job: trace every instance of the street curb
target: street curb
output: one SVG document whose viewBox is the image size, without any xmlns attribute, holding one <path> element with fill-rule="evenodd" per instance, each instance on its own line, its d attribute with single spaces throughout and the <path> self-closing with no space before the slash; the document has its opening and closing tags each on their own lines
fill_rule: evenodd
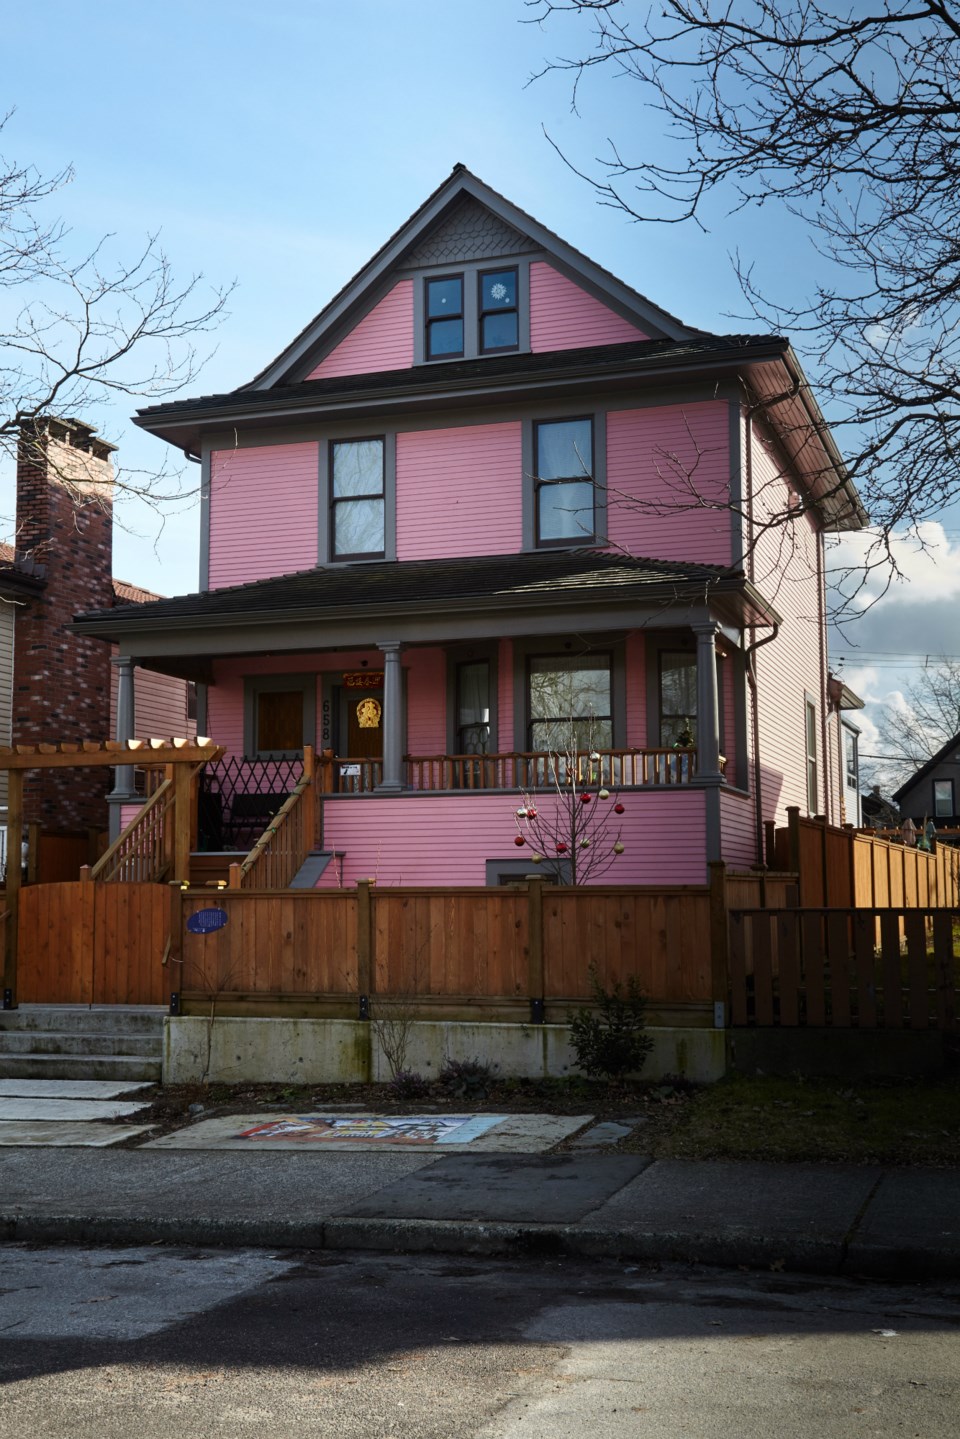
<svg viewBox="0 0 960 1439">
<path fill-rule="evenodd" d="M 617 1231 L 576 1226 L 445 1221 L 335 1218 L 317 1221 L 158 1216 L 0 1214 L 0 1243 L 166 1244 L 192 1246 L 403 1252 L 439 1252 L 521 1258 L 569 1257 L 632 1260 L 648 1263 L 693 1263 L 722 1268 L 771 1269 L 818 1275 L 851 1276 L 902 1282 L 960 1278 L 960 1256 L 917 1248 L 886 1248 L 875 1245 L 855 1245 L 848 1251 L 843 1243 L 819 1240 L 785 1243 L 752 1235 Z"/>
</svg>

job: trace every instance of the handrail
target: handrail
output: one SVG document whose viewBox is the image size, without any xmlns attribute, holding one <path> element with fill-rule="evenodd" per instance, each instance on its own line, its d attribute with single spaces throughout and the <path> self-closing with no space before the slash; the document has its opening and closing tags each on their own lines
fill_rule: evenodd
<svg viewBox="0 0 960 1439">
<path fill-rule="evenodd" d="M 316 778 L 312 748 L 305 747 L 303 775 L 242 862 L 230 865 L 229 882 L 231 888 L 258 887 L 272 889 L 287 889 L 313 846 L 315 810 L 310 802 L 314 795 Z"/>
<path fill-rule="evenodd" d="M 464 755 L 404 755 L 407 785 L 412 791 L 489 790 L 526 789 L 554 785 L 558 771 L 562 782 L 574 775 L 577 783 L 596 783 L 619 788 L 686 785 L 697 776 L 698 750 L 694 746 L 681 748 L 667 747 L 594 750 L 595 760 L 586 751 L 571 757 L 550 751 L 532 752 L 510 752 Z M 325 789 L 337 794 L 370 793 L 383 776 L 381 758 L 324 755 Z"/>
<path fill-rule="evenodd" d="M 165 817 L 173 805 L 173 781 L 167 778 L 159 785 L 150 798 L 141 806 L 136 815 L 95 865 L 90 868 L 87 878 L 91 880 L 111 881 L 116 878 L 159 881 L 170 867 L 171 857 L 164 852 Z M 130 843 L 136 837 L 137 845 Z"/>
</svg>

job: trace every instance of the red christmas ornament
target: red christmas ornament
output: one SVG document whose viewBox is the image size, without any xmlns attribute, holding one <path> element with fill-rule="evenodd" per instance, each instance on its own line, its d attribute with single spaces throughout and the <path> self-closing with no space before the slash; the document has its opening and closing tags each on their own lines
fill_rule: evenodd
<svg viewBox="0 0 960 1439">
<path fill-rule="evenodd" d="M 524 837 L 518 834 L 515 838 L 514 842 L 516 846 L 523 846 L 525 842 Z"/>
<path fill-rule="evenodd" d="M 527 817 L 532 819 L 537 817 L 537 809 L 528 806 L 527 813 Z"/>
<path fill-rule="evenodd" d="M 592 797 L 589 793 L 585 792 L 580 795 L 580 802 L 583 804 L 587 804 L 591 802 Z"/>
<path fill-rule="evenodd" d="M 621 803 L 617 803 L 614 807 L 614 813 L 621 814 L 625 812 L 625 806 Z"/>
<path fill-rule="evenodd" d="M 565 842 L 561 841 L 556 844 L 556 849 L 557 853 L 562 853 L 567 850 L 567 846 Z"/>
</svg>

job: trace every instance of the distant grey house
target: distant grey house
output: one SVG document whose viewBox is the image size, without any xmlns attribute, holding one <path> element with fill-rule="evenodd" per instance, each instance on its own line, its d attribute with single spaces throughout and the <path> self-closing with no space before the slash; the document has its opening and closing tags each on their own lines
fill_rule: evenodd
<svg viewBox="0 0 960 1439">
<path fill-rule="evenodd" d="M 960 733 L 953 737 L 904 784 L 892 795 L 904 816 L 909 816 L 918 826 L 925 820 L 932 819 L 938 828 L 960 827 Z"/>
</svg>

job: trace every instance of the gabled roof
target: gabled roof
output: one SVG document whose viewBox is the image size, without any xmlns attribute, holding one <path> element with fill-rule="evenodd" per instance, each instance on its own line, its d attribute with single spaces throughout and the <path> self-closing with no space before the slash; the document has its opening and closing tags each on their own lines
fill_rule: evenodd
<svg viewBox="0 0 960 1439">
<path fill-rule="evenodd" d="M 717 566 L 640 559 L 586 549 L 477 557 L 334 565 L 141 605 L 86 612 L 74 618 L 74 629 L 107 639 L 120 635 L 189 624 L 193 629 L 248 621 L 259 625 L 304 620 L 319 624 L 339 618 L 370 614 L 394 618 L 409 614 L 473 610 L 496 611 L 631 599 L 652 603 L 704 603 L 715 597 L 736 596 L 749 608 L 754 623 L 775 623 L 780 617 L 744 577 Z"/>
<path fill-rule="evenodd" d="M 950 752 L 955 751 L 960 755 L 960 731 L 950 739 L 901 786 L 893 794 L 893 798 L 899 803 L 902 797 L 920 780 L 927 776 L 941 763 L 950 758 Z"/>
<path fill-rule="evenodd" d="M 249 383 L 249 388 L 266 388 L 289 381 L 302 368 L 303 360 L 322 345 L 324 338 L 341 327 L 351 314 L 358 318 L 369 305 L 372 297 L 391 270 L 400 266 L 422 240 L 467 197 L 474 199 L 565 269 L 608 297 L 616 307 L 630 312 L 645 331 L 655 337 L 682 339 L 705 333 L 687 325 L 623 282 L 469 172 L 463 164 L 456 164 L 448 177 L 283 351 Z"/>
</svg>

